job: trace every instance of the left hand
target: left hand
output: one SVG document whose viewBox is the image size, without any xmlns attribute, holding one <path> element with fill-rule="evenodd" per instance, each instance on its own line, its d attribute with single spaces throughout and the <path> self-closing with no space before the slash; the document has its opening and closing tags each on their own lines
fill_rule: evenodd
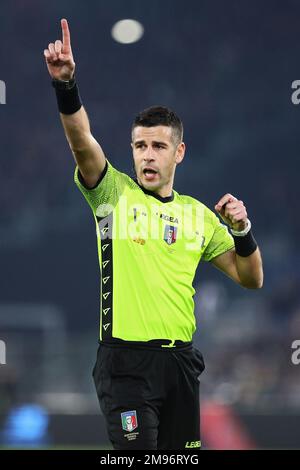
<svg viewBox="0 0 300 470">
<path fill-rule="evenodd" d="M 218 213 L 224 222 L 228 225 L 234 230 L 241 231 L 245 229 L 247 224 L 247 212 L 245 207 L 243 201 L 239 200 L 232 195 L 228 193 L 223 196 L 215 206 L 215 209 Z"/>
</svg>

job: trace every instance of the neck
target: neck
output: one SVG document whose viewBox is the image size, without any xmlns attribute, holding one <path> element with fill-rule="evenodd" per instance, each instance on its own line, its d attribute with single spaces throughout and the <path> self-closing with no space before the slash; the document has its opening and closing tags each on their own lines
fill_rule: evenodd
<svg viewBox="0 0 300 470">
<path fill-rule="evenodd" d="M 174 194 L 172 190 L 172 185 L 169 185 L 166 187 L 155 190 L 147 189 L 143 186 L 138 178 L 135 179 L 135 180 L 137 184 L 138 184 L 145 194 L 148 194 L 156 198 L 162 202 L 171 202 L 174 198 Z"/>
<path fill-rule="evenodd" d="M 172 183 L 167 184 L 162 187 L 156 189 L 146 188 L 138 178 L 137 180 L 138 184 L 144 188 L 147 192 L 150 192 L 154 194 L 163 198 L 168 197 L 170 197 L 172 194 L 173 187 Z"/>
<path fill-rule="evenodd" d="M 159 196 L 164 198 L 166 197 L 170 197 L 172 194 L 172 185 L 168 185 L 153 191 L 153 193 Z"/>
</svg>

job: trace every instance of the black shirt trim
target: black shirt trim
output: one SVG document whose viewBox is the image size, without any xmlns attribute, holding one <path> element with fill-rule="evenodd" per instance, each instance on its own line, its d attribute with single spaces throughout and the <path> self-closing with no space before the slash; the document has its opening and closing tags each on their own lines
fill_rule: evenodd
<svg viewBox="0 0 300 470">
<path fill-rule="evenodd" d="M 153 197 L 159 200 L 160 202 L 165 203 L 172 202 L 174 199 L 174 193 L 173 190 L 171 196 L 163 197 L 157 194 L 152 191 L 146 189 L 138 183 L 137 179 L 135 177 L 133 180 L 140 188 L 144 193 Z"/>
<path fill-rule="evenodd" d="M 101 182 L 105 176 L 107 172 L 108 166 L 108 162 L 106 161 L 105 167 L 100 176 L 96 184 L 92 187 L 90 187 L 86 186 L 86 184 L 80 171 L 78 166 L 78 178 L 81 184 L 84 188 L 88 190 L 92 190 L 98 187 L 98 186 Z"/>
<path fill-rule="evenodd" d="M 171 195 L 166 197 L 163 197 L 157 194 L 152 191 L 146 189 L 141 185 L 138 182 L 136 178 L 132 179 L 140 188 L 144 193 L 153 197 L 160 201 L 160 202 L 165 203 L 172 202 L 174 199 L 174 193 L 173 190 Z M 89 187 L 87 186 L 81 173 L 79 167 L 78 168 L 78 178 L 81 184 L 85 189 L 90 190 L 96 189 L 106 175 L 108 168 L 108 162 L 106 161 L 105 167 L 99 178 L 97 182 L 93 187 Z"/>
</svg>

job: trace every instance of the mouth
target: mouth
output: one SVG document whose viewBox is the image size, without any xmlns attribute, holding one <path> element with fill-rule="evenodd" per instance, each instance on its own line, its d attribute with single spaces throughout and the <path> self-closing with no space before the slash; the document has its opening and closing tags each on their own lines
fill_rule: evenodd
<svg viewBox="0 0 300 470">
<path fill-rule="evenodd" d="M 151 167 L 145 167 L 143 170 L 143 174 L 148 181 L 149 179 L 149 181 L 154 179 L 158 173 L 158 171 Z"/>
</svg>

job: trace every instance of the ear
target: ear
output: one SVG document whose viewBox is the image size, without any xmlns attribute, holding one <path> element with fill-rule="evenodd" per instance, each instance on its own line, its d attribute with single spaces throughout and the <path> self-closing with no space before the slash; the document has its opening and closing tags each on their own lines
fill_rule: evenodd
<svg viewBox="0 0 300 470">
<path fill-rule="evenodd" d="M 178 146 L 176 151 L 176 155 L 175 160 L 176 164 L 177 164 L 181 163 L 183 159 L 185 154 L 185 150 L 186 148 L 184 142 L 181 142 Z"/>
</svg>

